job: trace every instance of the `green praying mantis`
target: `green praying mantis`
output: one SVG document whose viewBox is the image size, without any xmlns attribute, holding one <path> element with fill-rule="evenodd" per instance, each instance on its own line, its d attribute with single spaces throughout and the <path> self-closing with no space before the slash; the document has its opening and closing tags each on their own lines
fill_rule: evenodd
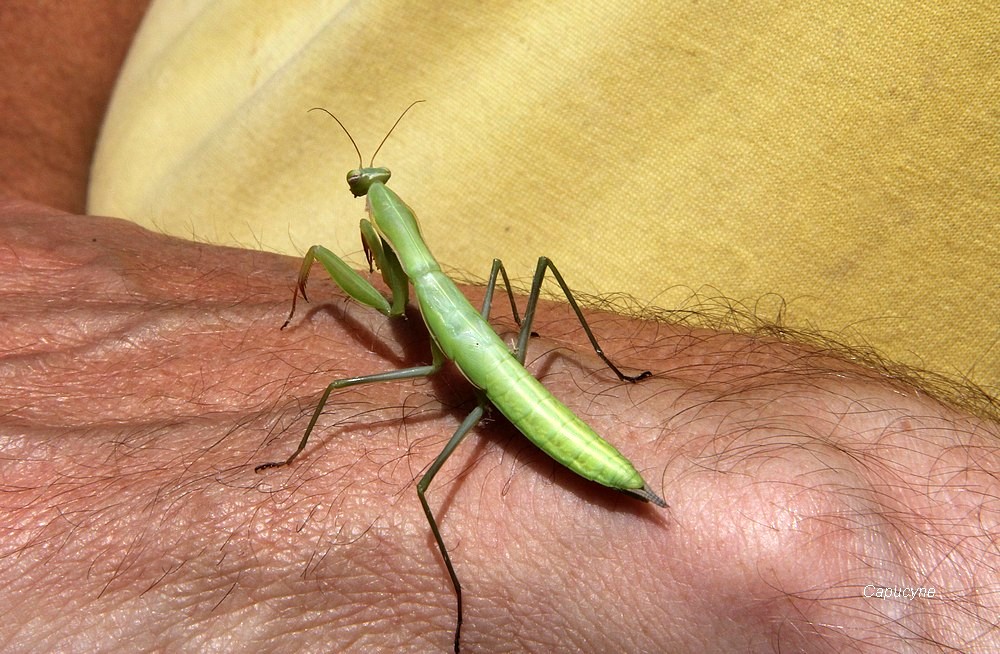
<svg viewBox="0 0 1000 654">
<path fill-rule="evenodd" d="M 320 244 L 310 247 L 302 263 L 285 329 L 293 317 L 299 293 L 307 301 L 306 284 L 313 262 L 320 262 L 336 284 L 355 300 L 393 318 L 404 314 L 411 283 L 430 337 L 431 364 L 338 380 L 328 384 L 295 451 L 286 460 L 258 465 L 256 471 L 291 464 L 304 449 L 333 390 L 363 384 L 426 377 L 439 371 L 447 359 L 453 362 L 477 390 L 477 406 L 468 414 L 417 484 L 417 494 L 455 590 L 457 605 L 454 650 L 458 654 L 463 616 L 462 588 L 425 493 L 443 464 L 484 415 L 488 405 L 493 405 L 525 436 L 554 459 L 582 477 L 664 508 L 668 504 L 647 485 L 632 463 L 559 401 L 523 366 L 544 275 L 550 271 L 564 293 L 596 353 L 622 382 L 637 382 L 652 375 L 649 371 L 633 376 L 624 374 L 603 352 L 561 274 L 547 257 L 539 257 L 524 316 L 520 321 L 507 273 L 500 259 L 494 259 L 481 311 L 477 311 L 442 271 L 422 238 L 414 212 L 386 185 L 392 173 L 386 168 L 372 166 L 376 154 L 402 119 L 418 100 L 404 110 L 373 154 L 368 167 L 364 167 L 360 150 L 344 124 L 330 112 L 318 107 L 334 119 L 352 142 L 359 158 L 359 167 L 347 173 L 348 186 L 355 197 L 366 196 L 369 217 L 360 221 L 363 245 L 370 271 L 377 266 L 392 295 L 391 302 L 349 265 Z M 499 275 L 502 279 L 516 320 L 521 326 L 513 353 L 487 322 Z"/>
</svg>

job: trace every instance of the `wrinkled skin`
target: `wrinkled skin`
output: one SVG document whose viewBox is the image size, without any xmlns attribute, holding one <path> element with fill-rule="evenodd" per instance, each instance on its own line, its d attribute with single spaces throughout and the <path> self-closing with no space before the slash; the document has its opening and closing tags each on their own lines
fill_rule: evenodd
<svg viewBox="0 0 1000 654">
<path fill-rule="evenodd" d="M 414 483 L 471 405 L 472 393 L 454 370 L 428 382 L 387 383 L 349 390 L 336 397 L 315 440 L 293 467 L 254 474 L 255 465 L 290 453 L 324 384 L 335 377 L 427 361 L 427 342 L 416 314 L 395 324 L 315 283 L 317 299 L 281 332 L 297 262 L 286 257 L 192 244 L 149 233 L 126 222 L 6 204 L 0 222 L 4 314 L 0 435 L 0 582 L 10 606 L 0 630 L 4 651 L 215 649 L 446 651 L 455 602 L 414 493 Z M 544 306 L 528 360 L 547 385 L 632 459 L 672 506 L 663 511 L 574 478 L 525 442 L 501 418 L 489 423 L 457 451 L 429 492 L 466 590 L 468 651 L 691 651 L 743 649 L 899 651 L 899 640 L 948 642 L 975 652 L 963 638 L 994 638 L 996 560 L 990 533 L 997 521 L 997 426 L 960 414 L 852 366 L 806 348 L 591 313 L 596 331 L 621 365 L 653 369 L 655 377 L 633 386 L 619 384 L 590 351 L 565 307 Z M 863 597 L 867 585 L 936 588 L 937 597 L 893 602 Z M 513 322 L 499 318 L 500 329 L 512 334 Z"/>
<path fill-rule="evenodd" d="M 193 244 L 153 234 L 119 220 L 74 215 L 87 170 L 68 142 L 86 143 L 69 118 L 44 139 L 21 136 L 4 120 L 4 202 L 0 203 L 0 584 L 6 608 L 0 636 L 3 651 L 449 651 L 455 614 L 454 597 L 415 495 L 415 482 L 471 406 L 473 395 L 453 369 L 430 381 L 387 383 L 352 389 L 335 396 L 312 443 L 292 467 L 255 474 L 254 465 L 286 456 L 295 446 L 320 392 L 331 379 L 427 362 L 428 345 L 417 314 L 395 322 L 347 301 L 317 274 L 308 304 L 282 332 L 298 262 L 286 257 Z M 1000 648 L 996 534 L 1000 492 L 997 424 L 942 405 L 916 390 L 811 347 L 588 313 L 611 358 L 629 370 L 651 369 L 655 376 L 635 386 L 619 384 L 593 354 L 565 306 L 544 304 L 527 360 L 546 385 L 629 457 L 671 507 L 664 511 L 590 484 L 559 468 L 497 417 L 468 438 L 428 491 L 466 593 L 465 652 L 935 651 L 994 651 Z M 5 89 L 36 88 L 20 107 L 46 100 L 45 89 L 80 82 L 36 74 Z M 935 597 L 883 600 L 876 588 L 934 589 Z M 498 304 L 497 329 L 509 336 L 516 327 Z"/>
</svg>

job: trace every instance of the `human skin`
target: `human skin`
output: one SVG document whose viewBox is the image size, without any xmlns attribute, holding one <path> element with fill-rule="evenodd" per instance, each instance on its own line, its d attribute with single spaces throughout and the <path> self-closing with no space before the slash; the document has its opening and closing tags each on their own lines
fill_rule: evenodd
<svg viewBox="0 0 1000 654">
<path fill-rule="evenodd" d="M 469 385 L 453 370 L 431 381 L 387 383 L 346 390 L 334 397 L 314 440 L 292 467 L 255 473 L 254 466 L 290 453 L 324 385 L 334 378 L 427 362 L 428 342 L 417 315 L 393 322 L 314 280 L 314 299 L 281 331 L 298 262 L 289 257 L 181 242 L 115 219 L 67 215 L 30 204 L 0 206 L 0 291 L 4 298 L 0 402 L 0 585 L 8 609 L 0 628 L 3 651 L 445 651 L 450 647 L 455 600 L 416 498 L 413 485 L 474 401 Z M 988 651 L 996 648 L 998 425 L 945 407 L 913 389 L 810 347 L 587 312 L 608 354 L 628 370 L 651 369 L 653 377 L 635 385 L 621 384 L 595 357 L 565 305 L 544 304 L 528 361 L 545 384 L 631 459 L 671 506 L 665 511 L 578 479 L 532 448 L 500 417 L 478 430 L 450 460 L 428 492 L 465 589 L 467 651 L 898 651 L 902 648 Z M 935 597 L 892 602 L 863 596 L 867 585 L 935 589 Z M 515 324 L 500 311 L 498 329 L 512 336 Z"/>
<path fill-rule="evenodd" d="M 84 189 L 86 171 L 52 155 L 60 138 L 87 144 L 68 118 L 49 138 L 21 134 L 4 119 L 4 170 L 31 169 L 4 179 L 3 195 L 42 203 L 7 200 L 0 207 L 0 595 L 6 608 L 0 636 L 3 651 L 449 651 L 455 598 L 414 493 L 415 482 L 471 406 L 471 389 L 453 369 L 430 381 L 378 384 L 338 393 L 309 447 L 291 468 L 254 473 L 254 466 L 291 453 L 324 386 L 334 378 L 427 363 L 428 346 L 417 315 L 395 322 L 346 300 L 317 274 L 308 304 L 282 332 L 298 262 L 288 257 L 181 242 L 117 220 L 60 213 Z M 565 306 L 542 306 L 528 362 L 547 386 L 630 458 L 671 507 L 665 511 L 578 479 L 546 458 L 498 417 L 468 437 L 428 492 L 466 593 L 465 651 L 994 651 L 998 650 L 998 424 L 937 403 L 916 388 L 811 346 L 587 312 L 606 351 L 626 370 L 651 369 L 655 376 L 635 386 L 618 383 L 593 354 Z M 935 589 L 935 597 L 890 602 L 866 596 L 868 585 Z M 515 326 L 498 306 L 497 329 L 509 335 Z M 69 98 L 56 74 L 42 87 Z"/>
<path fill-rule="evenodd" d="M 100 125 L 121 63 L 149 0 L 92 0 L 65 3 L 59 0 L 5 0 L 0 6 L 0 154 L 0 196 L 20 197 L 73 212 L 83 212 L 88 172 Z"/>
</svg>

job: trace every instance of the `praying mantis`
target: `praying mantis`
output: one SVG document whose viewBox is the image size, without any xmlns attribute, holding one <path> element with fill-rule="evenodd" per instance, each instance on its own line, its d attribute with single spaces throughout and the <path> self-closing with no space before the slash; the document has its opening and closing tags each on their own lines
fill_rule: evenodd
<svg viewBox="0 0 1000 654">
<path fill-rule="evenodd" d="M 299 293 L 307 302 L 306 283 L 313 263 L 318 261 L 342 290 L 355 300 L 391 318 L 403 316 L 412 284 L 421 315 L 431 336 L 431 364 L 333 381 L 327 386 L 295 451 L 286 460 L 257 465 L 256 472 L 291 464 L 304 449 L 332 392 L 349 386 L 426 377 L 438 372 L 447 360 L 452 361 L 477 390 L 477 402 L 417 484 L 417 495 L 455 590 L 457 606 L 453 651 L 459 654 L 463 611 L 462 588 L 425 493 L 443 464 L 484 415 L 488 405 L 493 405 L 524 435 L 556 461 L 585 478 L 666 509 L 667 503 L 648 486 L 631 462 L 558 400 L 523 366 L 545 271 L 556 279 L 596 353 L 621 381 L 635 383 L 652 375 L 649 371 L 633 376 L 624 374 L 603 352 L 561 274 L 546 256 L 538 259 L 524 316 L 520 321 L 507 273 L 500 259 L 494 259 L 481 311 L 477 311 L 442 270 L 423 241 L 414 212 L 386 185 L 391 174 L 388 168 L 373 167 L 375 156 L 402 118 L 420 99 L 404 110 L 376 149 L 367 168 L 356 142 L 341 121 L 327 110 L 316 107 L 331 116 L 349 137 L 359 157 L 359 167 L 347 173 L 348 186 L 355 197 L 366 196 L 369 219 L 360 220 L 362 242 L 370 270 L 378 268 L 393 297 L 389 300 L 343 260 L 319 244 L 309 248 L 303 260 L 293 294 L 292 307 L 282 329 L 288 326 L 294 314 Z M 512 352 L 487 322 L 500 275 L 520 330 L 515 348 Z"/>
</svg>

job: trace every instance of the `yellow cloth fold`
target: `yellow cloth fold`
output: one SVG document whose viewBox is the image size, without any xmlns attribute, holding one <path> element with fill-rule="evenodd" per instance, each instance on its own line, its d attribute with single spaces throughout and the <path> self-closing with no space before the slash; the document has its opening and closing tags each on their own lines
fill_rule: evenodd
<svg viewBox="0 0 1000 654">
<path fill-rule="evenodd" d="M 736 299 L 773 318 L 781 297 L 786 325 L 830 331 L 846 342 L 870 344 L 892 359 L 975 381 L 1000 394 L 1000 109 L 998 99 L 1000 13 L 993 3 L 760 3 L 624 2 L 412 3 L 216 0 L 157 0 L 148 14 L 119 81 L 94 164 L 88 209 L 195 239 L 296 253 L 317 242 L 362 264 L 357 225 L 364 203 L 350 197 L 343 176 L 358 163 L 351 145 L 332 119 L 308 108 L 323 105 L 345 122 L 367 158 L 403 107 L 424 98 L 386 143 L 375 162 L 393 169 L 392 187 L 417 211 L 425 238 L 446 268 L 483 278 L 493 257 L 502 257 L 513 275 L 529 278 L 538 254 L 552 257 L 572 287 L 588 293 L 622 292 L 667 309 L 692 305 L 691 292 Z"/>
</svg>

